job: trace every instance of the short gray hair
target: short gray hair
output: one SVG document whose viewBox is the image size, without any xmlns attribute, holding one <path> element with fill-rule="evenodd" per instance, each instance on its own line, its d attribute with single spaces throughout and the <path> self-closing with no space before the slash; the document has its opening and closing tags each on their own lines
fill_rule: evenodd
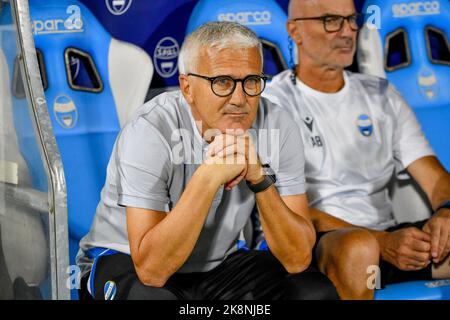
<svg viewBox="0 0 450 320">
<path fill-rule="evenodd" d="M 263 64 L 263 55 L 261 42 L 253 31 L 246 27 L 238 23 L 232 22 L 222 21 L 220 22 L 209 22 L 204 24 L 187 36 L 182 46 L 178 61 L 179 74 L 185 74 L 195 71 L 198 57 L 201 47 L 214 48 L 220 50 L 228 48 L 244 49 L 258 47 L 261 57 L 261 61 Z"/>
</svg>

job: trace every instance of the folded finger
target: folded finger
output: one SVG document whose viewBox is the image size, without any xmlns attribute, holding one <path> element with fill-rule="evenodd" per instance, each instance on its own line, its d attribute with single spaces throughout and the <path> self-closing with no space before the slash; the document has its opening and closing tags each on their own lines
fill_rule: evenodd
<svg viewBox="0 0 450 320">
<path fill-rule="evenodd" d="M 430 224 L 431 234 L 431 254 L 433 258 L 433 260 L 436 264 L 438 262 L 439 252 L 439 247 L 440 239 L 441 229 L 439 224 L 432 224 L 431 226 Z"/>
<path fill-rule="evenodd" d="M 425 227 L 421 230 L 417 228 L 412 228 L 412 233 L 415 239 L 423 241 L 430 243 L 431 241 L 431 237 L 430 235 L 431 231 L 429 231 L 429 226 Z"/>
<path fill-rule="evenodd" d="M 420 270 L 426 267 L 430 262 L 428 261 L 422 261 L 424 262 L 417 261 L 413 259 L 406 259 L 404 263 L 410 270 Z"/>
<path fill-rule="evenodd" d="M 412 261 L 414 261 L 422 265 L 425 263 L 426 263 L 430 262 L 431 258 L 431 256 L 430 252 L 422 252 L 411 250 L 408 255 L 408 258 Z"/>
<path fill-rule="evenodd" d="M 411 245 L 411 249 L 415 251 L 421 252 L 430 253 L 431 249 L 431 243 L 415 238 L 412 242 Z"/>
<path fill-rule="evenodd" d="M 215 155 L 218 157 L 225 158 L 229 156 L 235 156 L 233 155 L 237 153 L 237 147 L 234 143 L 233 145 L 230 145 L 218 151 Z"/>
<path fill-rule="evenodd" d="M 215 137 L 214 141 L 210 144 L 207 153 L 207 155 L 213 156 L 225 148 L 236 143 L 236 137 L 229 135 L 223 134 Z"/>
</svg>

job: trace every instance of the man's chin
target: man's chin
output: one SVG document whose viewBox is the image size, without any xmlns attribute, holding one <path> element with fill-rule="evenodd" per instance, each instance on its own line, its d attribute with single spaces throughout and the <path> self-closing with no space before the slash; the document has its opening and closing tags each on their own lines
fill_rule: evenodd
<svg viewBox="0 0 450 320">
<path fill-rule="evenodd" d="M 336 60 L 336 64 L 343 68 L 345 68 L 351 66 L 353 63 L 354 55 L 354 51 L 347 51 L 343 50 L 345 51 L 341 51 Z"/>
<path fill-rule="evenodd" d="M 353 58 L 348 58 L 350 59 L 337 59 L 333 62 L 334 68 L 339 69 L 343 69 L 349 67 L 353 64 Z"/>
</svg>

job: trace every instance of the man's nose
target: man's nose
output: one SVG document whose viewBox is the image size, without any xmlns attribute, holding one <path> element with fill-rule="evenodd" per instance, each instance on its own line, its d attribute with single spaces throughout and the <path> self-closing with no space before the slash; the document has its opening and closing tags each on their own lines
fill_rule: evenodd
<svg viewBox="0 0 450 320">
<path fill-rule="evenodd" d="M 343 23 L 343 26 L 341 30 L 341 35 L 344 36 L 353 37 L 355 35 L 356 31 L 352 30 L 352 29 L 350 25 L 350 21 L 347 19 L 345 19 Z"/>
<path fill-rule="evenodd" d="M 230 103 L 235 105 L 241 107 L 245 106 L 246 102 L 246 95 L 243 89 L 243 83 L 241 82 L 237 82 L 236 85 L 236 87 L 233 93 L 232 94 L 230 101 Z"/>
</svg>

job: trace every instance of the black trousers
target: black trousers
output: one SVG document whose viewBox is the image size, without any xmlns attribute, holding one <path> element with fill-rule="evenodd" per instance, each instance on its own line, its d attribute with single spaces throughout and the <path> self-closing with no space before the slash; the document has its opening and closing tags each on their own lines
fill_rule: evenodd
<svg viewBox="0 0 450 320">
<path fill-rule="evenodd" d="M 381 279 L 382 287 L 388 284 L 398 283 L 403 282 L 409 281 L 428 280 L 432 280 L 432 265 L 431 263 L 426 267 L 420 270 L 414 271 L 404 271 L 399 269 L 395 266 L 381 259 L 380 263 Z M 428 219 L 424 220 L 411 223 L 402 223 L 384 230 L 390 232 L 392 232 L 406 228 L 410 228 L 412 227 L 417 228 L 421 230 L 428 220 Z"/>
<path fill-rule="evenodd" d="M 94 298 L 100 300 L 111 298 L 117 299 L 182 300 L 271 300 L 275 299 L 304 300 L 339 299 L 335 287 L 329 279 L 313 267 L 297 274 L 288 274 L 283 266 L 273 255 L 270 251 L 239 250 L 229 256 L 217 267 L 207 272 L 195 273 L 177 273 L 170 277 L 164 286 L 160 288 L 147 286 L 138 279 L 131 257 L 125 254 L 117 254 L 100 257 L 97 262 L 94 277 Z M 80 297 L 86 297 L 86 292 L 81 292 Z M 82 291 L 87 289 L 82 285 Z M 82 283 L 86 284 L 86 278 Z"/>
</svg>

